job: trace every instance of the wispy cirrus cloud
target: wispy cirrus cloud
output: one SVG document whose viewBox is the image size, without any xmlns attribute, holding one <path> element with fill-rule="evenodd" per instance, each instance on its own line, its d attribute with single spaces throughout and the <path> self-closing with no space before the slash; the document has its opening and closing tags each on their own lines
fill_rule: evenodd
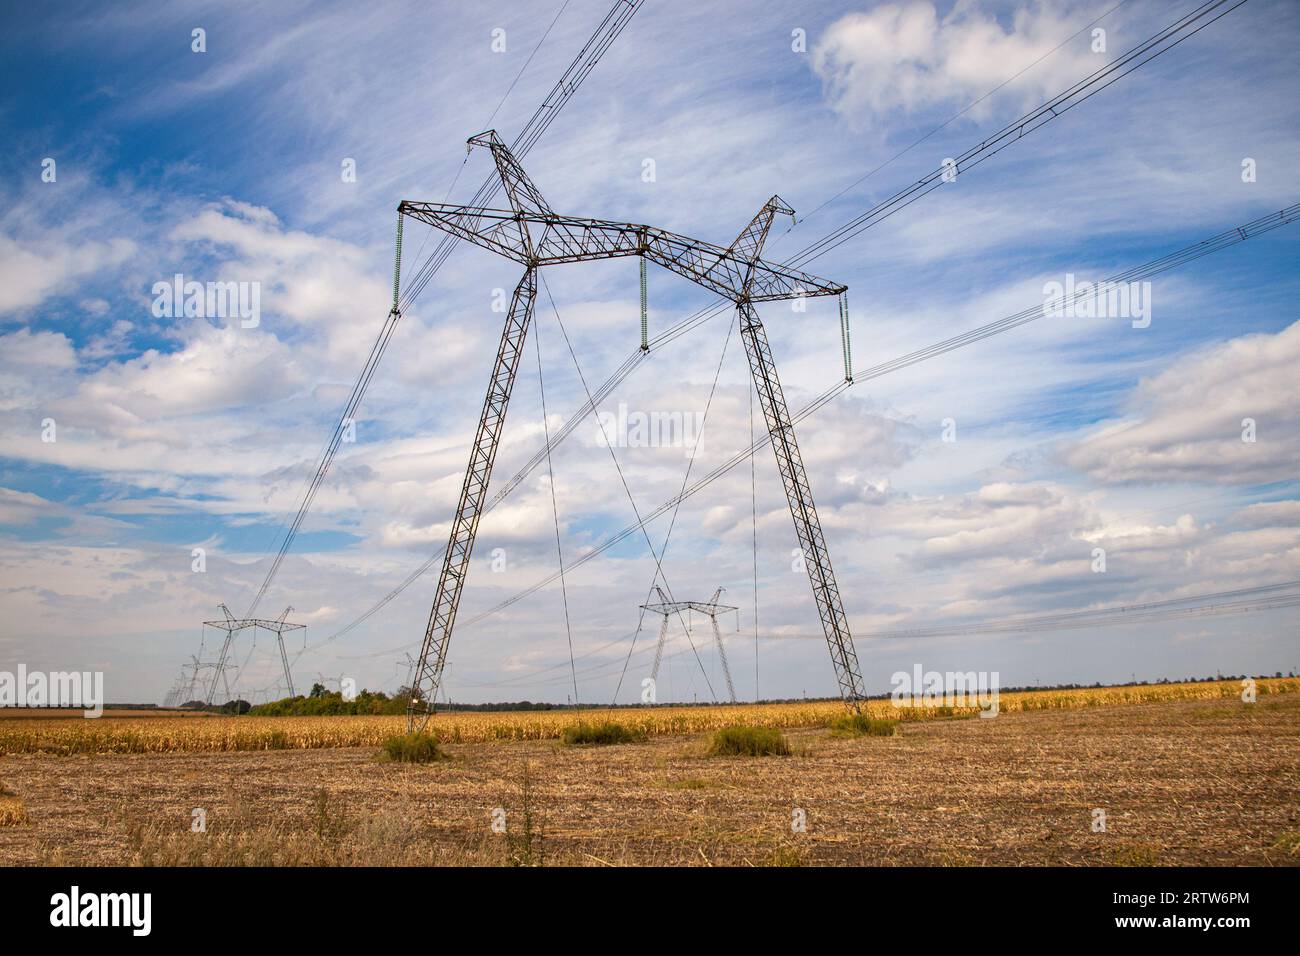
<svg viewBox="0 0 1300 956">
<path fill-rule="evenodd" d="M 0 226 L 11 297 L 0 310 L 0 600 L 24 650 L 108 658 L 137 696 L 161 695 L 176 663 L 194 651 L 194 622 L 253 592 L 388 308 L 397 199 L 467 199 L 492 164 L 463 144 L 490 116 L 546 25 L 531 7 L 408 3 L 358 19 L 352 7 L 233 5 L 216 14 L 178 4 L 152 19 L 130 6 L 79 21 L 48 44 L 49 23 L 21 35 L 58 64 L 54 91 L 8 92 L 0 127 L 15 145 Z M 1289 383 L 1294 240 L 1280 233 L 1158 281 L 1153 326 L 1049 320 L 855 387 L 799 425 L 799 437 L 854 628 L 1065 609 L 1297 576 Z M 712 5 L 649 4 L 525 164 L 557 210 L 646 221 L 726 243 L 774 191 L 800 209 L 801 224 L 768 240 L 774 259 L 795 251 L 1105 61 L 1083 34 L 876 175 L 862 178 L 922 132 L 1015 75 L 1106 8 L 1083 3 L 848 4 L 833 8 L 754 3 L 743 18 Z M 1268 1 L 1253 3 L 970 175 L 817 261 L 814 269 L 849 285 L 859 369 L 1041 301 L 1043 284 L 1069 271 L 1097 279 L 1289 202 L 1286 170 L 1296 146 L 1294 17 Z M 356 424 L 267 600 L 294 604 L 320 638 L 391 590 L 444 542 L 502 320 L 491 304 L 519 278 L 516 265 L 461 247 L 402 319 Z M 776 469 L 767 451 L 711 484 L 678 511 L 662 569 L 682 591 L 725 586 L 749 616 L 756 556 L 764 692 L 832 691 L 824 658 L 802 641 L 817 624 Z M 556 516 L 545 466 L 484 520 L 461 614 L 463 622 L 556 570 L 555 522 L 569 563 L 633 520 L 633 507 L 595 427 L 588 422 L 554 454 Z M 749 371 L 725 316 L 652 353 L 606 406 L 694 413 L 713 403 L 691 476 L 700 477 L 750 440 Z M 1246 653 L 1242 641 L 1181 642 L 1163 632 L 1088 635 L 1087 658 L 1052 640 L 955 643 L 937 651 L 1010 674 L 1077 679 L 1268 667 L 1286 630 L 1272 619 Z M 555 698 L 548 682 L 496 683 L 567 658 L 559 591 L 553 585 L 470 628 L 454 650 L 458 699 Z M 636 267 L 627 261 L 551 270 L 546 280 L 589 385 L 599 382 L 637 347 Z M 511 476 L 543 441 L 536 344 L 540 344 L 551 432 L 586 396 L 548 297 L 541 297 L 495 472 Z M 580 652 L 630 635 L 656 566 L 636 534 L 566 577 Z M 792 409 L 834 385 L 843 373 L 833 302 L 798 313 L 776 305 L 762 309 Z M 347 666 L 372 687 L 398 678 L 387 650 L 423 633 L 432 583 L 424 579 L 356 632 L 303 658 L 302 667 Z M 263 315 L 256 330 L 211 318 L 152 315 L 150 287 L 174 275 L 261 282 Z M 493 123 L 509 138 L 609 6 L 607 0 L 573 0 Z M 681 448 L 619 448 L 619 461 L 641 513 L 678 493 L 689 459 Z M 659 331 L 708 300 L 677 277 L 650 272 L 650 328 Z M 1170 11 L 1130 4 L 1104 22 L 1113 52 L 1165 25 Z M 1254 459 L 1216 442 L 1229 411 L 1260 422 Z M 863 641 L 874 675 L 916 658 L 914 648 Z M 438 239 L 408 227 L 406 276 Z M 209 52 L 189 52 L 189 22 L 202 12 Z M 57 185 L 30 176 L 51 152 L 61 159 Z M 1242 411 L 1232 382 L 1276 402 Z M 697 674 L 678 670 L 680 696 L 704 691 Z M 510 53 L 491 53 L 490 29 L 507 28 Z M 807 28 L 811 54 L 791 50 L 792 28 Z M 1260 180 L 1241 182 L 1242 155 L 1258 160 Z M 1093 573 L 1092 548 L 1106 547 L 1111 570 Z M 45 416 L 59 421 L 58 443 L 40 441 Z M 667 517 L 648 529 L 656 550 L 669 535 Z M 191 571 L 191 548 L 206 548 L 208 572 Z M 358 182 L 340 180 L 342 158 L 357 159 Z M 627 648 L 600 651 L 616 675 Z M 604 674 L 592 679 L 593 700 L 614 689 Z"/>
</svg>

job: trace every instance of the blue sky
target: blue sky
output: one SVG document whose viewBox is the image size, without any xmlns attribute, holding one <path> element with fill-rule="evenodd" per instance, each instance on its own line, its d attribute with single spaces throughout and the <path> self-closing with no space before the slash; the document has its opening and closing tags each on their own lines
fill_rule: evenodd
<svg viewBox="0 0 1300 956">
<path fill-rule="evenodd" d="M 564 4 L 392 3 L 360 16 L 349 4 L 0 4 L 0 411 L 0 661 L 104 671 L 112 700 L 161 700 L 220 602 L 247 605 L 387 310 L 396 204 L 403 199 L 467 201 L 491 164 L 463 143 L 489 123 L 510 140 L 609 8 L 603 0 Z M 1006 684 L 1288 670 L 1298 665 L 1295 610 L 1087 631 L 915 641 L 871 639 L 871 631 L 1176 597 L 1300 578 L 1297 235 L 1290 226 L 1153 279 L 1150 328 L 1115 319 L 1052 318 L 855 387 L 800 426 L 800 437 L 870 689 L 882 692 L 895 669 L 997 669 Z M 766 256 L 783 260 L 1191 10 L 1188 2 L 756 3 L 741 18 L 720 6 L 649 0 L 524 163 L 557 211 L 655 224 L 725 245 L 774 192 L 803 214 L 797 227 L 775 229 Z M 1300 13 L 1292 3 L 1253 0 L 1045 128 L 809 266 L 850 287 L 855 365 L 863 368 L 1043 301 L 1045 282 L 1103 278 L 1295 202 L 1291 171 L 1300 155 Z M 493 290 L 514 287 L 518 267 L 481 250 L 459 248 L 405 317 L 365 400 L 359 422 L 261 611 L 293 605 L 314 646 L 373 604 L 444 543 L 500 325 Z M 789 569 L 794 536 L 772 459 L 756 459 L 760 689 L 765 696 L 834 692 L 805 578 Z M 681 506 L 664 569 L 679 599 L 702 598 L 725 585 L 744 632 L 728 639 L 742 697 L 755 691 L 749 467 L 739 467 Z M 449 689 L 457 700 L 563 699 L 570 679 L 560 589 L 554 585 L 455 635 Z M 580 567 L 568 580 L 581 697 L 609 700 L 655 568 L 639 535 Z M 551 493 L 541 470 L 484 521 L 460 616 L 466 620 L 551 573 L 556 565 Z M 637 265 L 622 260 L 549 270 L 547 281 L 590 385 L 604 380 L 637 344 Z M 345 674 L 370 687 L 395 687 L 400 655 L 420 637 L 435 583 L 428 578 L 345 637 L 297 656 L 297 680 Z M 556 451 L 555 490 L 567 560 L 633 519 L 594 422 Z M 729 328 L 725 314 L 653 355 L 603 407 L 686 413 L 703 411 Z M 841 374 L 835 305 L 819 299 L 801 314 L 774 304 L 763 312 L 791 405 L 802 406 Z M 261 324 L 154 315 L 152 285 L 179 272 L 192 280 L 258 283 Z M 730 339 L 695 467 L 701 474 L 749 442 L 749 389 L 740 341 Z M 582 387 L 544 294 L 536 315 L 552 429 L 583 401 Z M 517 384 L 496 474 L 503 481 L 534 452 L 543 432 L 531 346 Z M 687 457 L 672 447 L 617 449 L 639 508 L 649 510 L 678 491 Z M 651 332 L 710 302 L 681 278 L 650 270 Z M 703 680 L 681 634 L 670 644 L 662 698 L 706 697 Z M 277 661 L 264 641 L 237 650 L 248 696 L 275 694 Z M 411 223 L 406 235 L 408 277 L 427 230 Z M 1107 50 L 1093 51 L 1090 31 L 1064 42 L 1100 16 Z M 649 669 L 647 626 L 628 673 Z M 1257 442 L 1239 441 L 1245 416 L 1257 420 Z M 1097 546 L 1107 548 L 1107 573 L 1090 570 Z M 494 547 L 508 557 L 503 573 L 487 566 Z M 205 30 L 206 52 L 191 51 L 193 29 Z"/>
</svg>

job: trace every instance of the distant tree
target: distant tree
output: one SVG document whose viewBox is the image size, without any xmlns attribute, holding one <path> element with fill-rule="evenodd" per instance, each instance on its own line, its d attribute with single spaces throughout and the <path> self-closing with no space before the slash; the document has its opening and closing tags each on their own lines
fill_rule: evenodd
<svg viewBox="0 0 1300 956">
<path fill-rule="evenodd" d="M 318 698 L 326 696 L 327 691 L 324 685 L 318 682 L 313 684 L 309 696 L 313 698 Z"/>
</svg>

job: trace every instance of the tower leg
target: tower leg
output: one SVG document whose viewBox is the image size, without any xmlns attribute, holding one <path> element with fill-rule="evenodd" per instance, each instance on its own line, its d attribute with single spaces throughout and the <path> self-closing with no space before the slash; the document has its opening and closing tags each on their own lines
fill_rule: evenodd
<svg viewBox="0 0 1300 956">
<path fill-rule="evenodd" d="M 408 708 L 408 730 L 423 729 L 431 715 L 440 684 L 448 647 L 507 408 L 531 318 L 536 294 L 536 269 L 529 268 L 514 291 L 477 430 L 440 575 L 435 599 L 412 682 L 412 695 Z"/>
<path fill-rule="evenodd" d="M 662 656 L 663 649 L 665 644 L 669 628 L 669 615 L 665 612 L 658 639 L 653 667 L 652 666 L 651 679 L 656 683 L 656 694 L 657 692 L 657 682 Z"/>
<path fill-rule="evenodd" d="M 290 667 L 284 642 L 282 632 L 277 632 L 277 639 L 279 646 L 287 688 L 288 696 L 292 697 L 296 696 L 292 679 Z"/>
<path fill-rule="evenodd" d="M 207 695 L 206 704 L 211 705 L 214 701 L 217 686 L 219 679 L 225 684 L 227 697 L 229 700 L 229 685 L 225 678 L 225 666 L 233 639 L 234 631 L 228 629 L 219 655 L 216 668 Z"/>
<path fill-rule="evenodd" d="M 841 698 L 856 711 L 865 697 L 860 668 L 807 477 L 764 328 L 752 303 L 743 300 L 738 305 L 741 333 L 784 487 L 838 682 Z"/>
<path fill-rule="evenodd" d="M 715 642 L 725 677 L 731 703 L 737 703 L 735 691 L 716 615 L 710 615 Z"/>
</svg>

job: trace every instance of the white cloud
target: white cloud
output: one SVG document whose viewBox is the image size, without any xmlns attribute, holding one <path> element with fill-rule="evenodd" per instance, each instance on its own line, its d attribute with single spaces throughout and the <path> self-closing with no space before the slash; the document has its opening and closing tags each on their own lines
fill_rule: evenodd
<svg viewBox="0 0 1300 956">
<path fill-rule="evenodd" d="M 262 311 L 284 317 L 318 334 L 323 330 L 331 358 L 363 356 L 375 331 L 370 318 L 380 311 L 385 300 L 385 285 L 370 269 L 372 263 L 366 251 L 354 245 L 301 231 L 284 229 L 270 210 L 230 199 L 208 207 L 174 227 L 169 237 L 195 248 L 210 245 L 227 257 L 220 265 L 220 276 L 188 277 L 260 282 Z"/>
<path fill-rule="evenodd" d="M 910 560 L 920 565 L 954 564 L 992 559 L 1036 560 L 1061 550 L 1064 545 L 1096 527 L 1097 519 L 1088 501 L 1062 487 L 1046 483 L 995 482 L 966 495 L 895 501 L 883 508 L 873 523 L 881 532 L 915 540 L 917 546 L 910 550 Z M 1080 560 L 1087 556 L 1087 548 L 1077 549 Z"/>
<path fill-rule="evenodd" d="M 1234 517 L 1236 523 L 1249 528 L 1258 528 L 1274 526 L 1300 527 L 1300 501 L 1288 500 L 1253 504 L 1239 511 Z"/>
<path fill-rule="evenodd" d="M 51 503 L 37 495 L 0 486 L 0 525 L 11 524 L 28 524 L 52 509 Z"/>
<path fill-rule="evenodd" d="M 75 368 L 77 364 L 75 352 L 70 341 L 61 333 L 44 331 L 35 333 L 25 327 L 0 337 L 0 366 L 13 370 L 28 367 L 37 367 L 44 373 Z"/>
<path fill-rule="evenodd" d="M 38 305 L 49 295 L 70 285 L 74 280 L 123 263 L 136 251 L 135 243 L 124 238 L 78 243 L 59 241 L 21 243 L 0 234 L 0 314 Z"/>
<path fill-rule="evenodd" d="M 69 372 L 77 367 L 77 357 L 71 342 L 62 333 L 42 331 L 34 332 L 27 328 L 21 328 L 11 333 L 0 335 L 0 412 L 12 412 L 32 406 L 44 383 L 61 372 Z"/>
<path fill-rule="evenodd" d="M 151 432 L 164 420 L 200 412 L 267 404 L 284 397 L 305 384 L 307 377 L 290 348 L 270 335 L 231 326 L 215 327 L 199 319 L 187 333 L 188 342 L 182 350 L 166 353 L 151 350 L 126 361 L 108 366 L 84 378 L 74 402 L 79 420 L 84 424 L 116 422 L 147 425 Z"/>
<path fill-rule="evenodd" d="M 1247 335 L 1192 353 L 1136 387 L 1131 400 L 1132 413 L 1125 421 L 1109 424 L 1089 435 L 1064 453 L 1065 463 L 1107 483 L 1130 482 L 1189 481 L 1228 484 L 1252 484 L 1295 479 L 1300 473 L 1300 380 L 1295 373 L 1300 360 L 1300 325 L 1299 321 L 1280 332 Z M 1255 441 L 1243 441 L 1245 419 L 1255 422 Z"/>
<path fill-rule="evenodd" d="M 914 111 L 936 106 L 966 106 L 1050 52 L 1080 26 L 1067 20 L 1061 11 L 1040 3 L 1018 8 L 1008 29 L 972 3 L 960 2 L 942 19 L 929 1 L 879 5 L 868 12 L 850 13 L 831 24 L 812 49 L 812 68 L 823 81 L 826 98 L 838 112 L 855 120 L 873 120 L 895 110 Z M 1004 96 L 1042 99 L 1101 65 L 1082 43 L 1073 53 L 1064 49 L 1008 89 Z"/>
<path fill-rule="evenodd" d="M 442 199 L 462 161 L 464 136 L 479 130 L 518 66 L 486 51 L 478 8 L 430 20 L 394 10 L 352 32 L 333 29 L 353 14 L 342 6 L 297 33 L 270 7 L 229 12 L 218 60 L 188 59 L 193 78 L 127 77 L 107 120 L 205 109 L 162 182 L 121 154 L 78 191 L 72 169 L 8 210 L 0 229 L 32 256 L 40 296 L 71 293 L 6 341 L 0 452 L 19 461 L 68 466 L 75 505 L 0 497 L 19 530 L 0 553 L 6 616 L 28 649 L 78 654 L 97 639 L 105 657 L 134 666 L 132 686 L 155 689 L 194 647 L 194 622 L 258 588 L 275 522 L 293 507 L 387 309 L 395 199 Z M 1169 503 L 1169 485 L 1108 487 L 1057 466 L 1048 451 L 1092 411 L 1113 416 L 1113 399 L 1057 415 L 1074 395 L 1122 395 L 1144 363 L 1165 361 L 1164 341 L 1093 326 L 1042 323 L 853 389 L 798 430 L 853 628 L 1045 610 L 1300 576 L 1292 501 L 1256 506 L 1230 485 L 1210 512 Z M 789 5 L 755 3 L 741 22 L 717 4 L 641 15 L 525 165 L 558 210 L 647 221 L 726 243 L 767 196 L 778 191 L 805 214 L 898 149 L 845 128 L 902 109 L 945 117 L 1033 61 L 1103 8 L 1002 3 L 993 17 L 960 0 L 955 8 L 892 4 L 837 21 L 816 48 L 821 79 L 839 114 L 818 106 L 818 78 L 787 47 Z M 1260 38 L 1238 15 L 1192 42 L 969 177 L 819 261 L 815 270 L 851 285 L 858 365 L 869 365 L 1039 301 L 1044 275 L 1125 267 L 1286 203 L 1284 167 L 1296 144 L 1291 30 Z M 357 444 L 343 448 L 306 528 L 348 531 L 361 543 L 332 552 L 303 541 L 285 563 L 265 606 L 293 603 L 302 619 L 343 623 L 381 596 L 444 542 L 501 323 L 488 293 L 517 282 L 518 268 L 481 250 L 458 249 L 399 327 L 360 414 Z M 751 567 L 750 471 L 746 463 L 683 504 L 664 569 L 682 595 L 706 597 L 720 583 L 744 606 Z M 461 621 L 555 570 L 551 499 L 542 469 L 483 522 Z M 549 270 L 547 278 L 592 386 L 636 346 L 635 262 Z M 595 429 L 584 426 L 555 458 L 565 558 L 571 561 L 633 516 Z M 805 635 L 817 626 L 806 577 L 789 566 L 794 530 L 769 449 L 756 460 L 762 631 Z M 556 586 L 490 619 L 456 643 L 455 677 L 499 680 L 504 659 L 528 669 L 568 654 Z M 579 651 L 627 634 L 654 569 L 639 535 L 568 576 Z M 180 267 L 190 279 L 261 279 L 264 324 L 256 331 L 149 320 L 147 289 Z M 657 353 L 615 396 L 645 409 L 702 409 L 725 331 L 724 319 Z M 763 310 L 792 409 L 839 378 L 833 303 L 795 319 L 775 306 Z M 862 189 L 852 188 L 767 250 L 778 259 L 982 136 L 964 121 L 937 135 Z M 609 3 L 573 4 L 494 123 L 504 132 L 518 128 Z M 732 341 L 694 478 L 749 441 L 747 367 Z M 1096 69 L 1085 35 L 984 102 L 999 117 Z M 425 580 L 334 649 L 370 653 L 422 635 L 433 582 Z M 530 341 L 497 465 L 494 492 L 542 440 Z M 677 493 L 686 461 L 680 453 L 624 448 L 619 457 L 642 512 Z M 126 235 L 142 250 L 104 283 L 57 278 L 58 248 L 77 249 Z M 537 317 L 553 419 L 584 397 L 544 296 Z M 833 690 L 823 652 L 809 644 L 788 655 L 763 649 L 766 690 Z M 1162 281 L 1161 315 L 1204 300 L 1220 313 L 1197 332 L 1249 327 L 1254 313 L 1205 271 L 1176 302 Z M 682 280 L 651 271 L 651 329 L 661 330 L 705 301 Z M 493 12 L 523 52 L 545 27 L 521 7 Z M 127 32 L 125 7 L 111 37 L 137 51 L 165 44 L 172 22 Z M 476 150 L 449 197 L 465 200 L 492 163 Z M 22 542 L 33 515 L 49 507 L 73 526 L 47 521 L 55 541 Z M 414 66 L 403 84 L 364 66 L 376 52 Z M 186 526 L 209 548 L 209 575 L 191 574 Z M 1089 653 L 1130 661 L 1135 649 L 1088 634 Z M 58 408 L 59 444 L 40 444 L 32 421 Z M 1239 183 L 1241 143 L 1259 160 L 1260 182 Z M 930 116 L 886 116 L 907 140 Z M 486 565 L 493 546 L 508 547 L 508 571 L 493 575 Z M 1088 569 L 1095 541 L 1110 551 L 1110 574 Z M 939 420 L 957 418 L 961 441 L 939 445 Z M 408 223 L 407 279 L 425 236 Z M 359 182 L 339 182 L 340 157 L 358 157 Z M 1108 675 L 1051 661 L 1060 678 Z M 658 182 L 640 181 L 642 158 L 657 158 Z M 105 35 L 77 30 L 92 57 Z M 1276 271 L 1245 276 L 1254 294 Z M 467 698 L 514 692 L 464 687 Z M 1261 444 L 1280 433 L 1261 418 Z M 874 674 L 889 671 L 867 643 Z M 426 52 L 457 48 L 456 63 Z M 657 548 L 669 522 L 651 528 Z"/>
</svg>

